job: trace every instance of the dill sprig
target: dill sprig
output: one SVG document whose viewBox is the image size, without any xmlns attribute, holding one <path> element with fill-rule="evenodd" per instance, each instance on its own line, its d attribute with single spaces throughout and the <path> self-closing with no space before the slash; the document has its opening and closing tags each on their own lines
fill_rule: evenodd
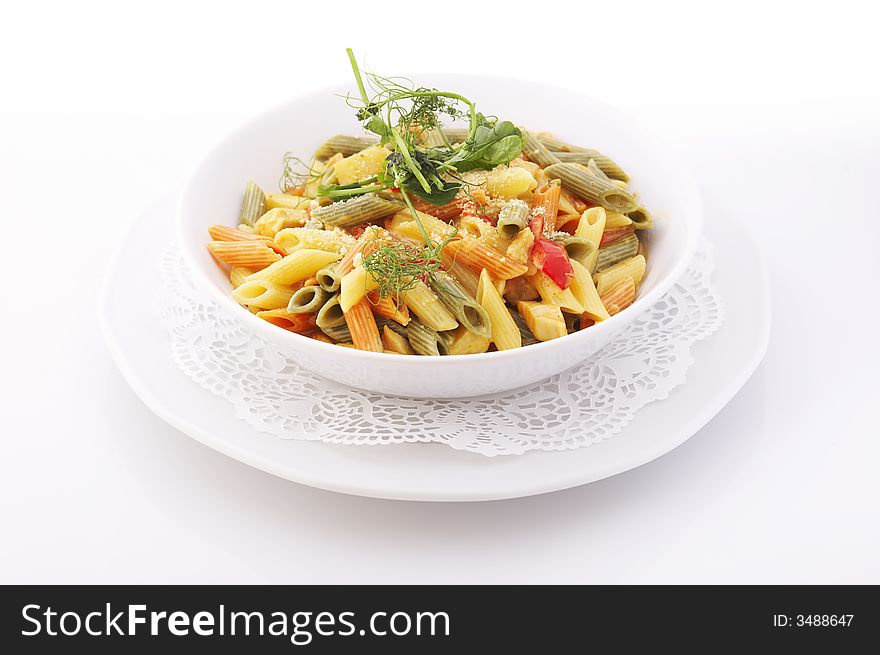
<svg viewBox="0 0 880 655">
<path fill-rule="evenodd" d="M 441 266 L 439 251 L 448 243 L 448 239 L 436 246 L 421 245 L 406 241 L 386 239 L 376 246 L 363 259 L 363 267 L 379 285 L 378 290 L 381 298 L 391 297 L 399 304 L 401 294 L 411 289 L 420 281 L 427 282 Z"/>
<path fill-rule="evenodd" d="M 323 177 L 323 172 L 316 171 L 312 166 L 290 152 L 286 152 L 283 158 L 283 168 L 281 176 L 279 180 L 279 187 L 282 192 L 288 192 L 292 189 L 305 186 L 311 182 L 319 181 Z"/>
</svg>

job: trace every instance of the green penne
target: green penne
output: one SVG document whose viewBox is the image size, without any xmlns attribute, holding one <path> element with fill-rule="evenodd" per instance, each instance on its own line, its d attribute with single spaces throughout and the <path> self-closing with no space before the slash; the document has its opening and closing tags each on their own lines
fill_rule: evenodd
<svg viewBox="0 0 880 655">
<path fill-rule="evenodd" d="M 522 200 L 515 199 L 507 202 L 501 210 L 498 215 L 496 226 L 499 233 L 504 237 L 508 239 L 512 239 L 523 229 L 527 226 L 531 217 L 531 211 L 527 203 Z"/>
<path fill-rule="evenodd" d="M 523 346 L 532 345 L 540 342 L 539 341 L 530 330 L 521 314 L 515 309 L 509 309 L 511 315 L 516 325 L 520 332 Z"/>
<path fill-rule="evenodd" d="M 406 332 L 405 327 L 393 320 L 377 314 L 375 317 L 376 322 L 381 334 L 382 328 L 386 326 L 391 330 L 400 335 L 406 337 Z"/>
<path fill-rule="evenodd" d="M 315 274 L 318 283 L 326 292 L 331 293 L 338 291 L 340 287 L 342 275 L 341 277 L 337 270 L 337 263 L 332 264 L 324 267 Z"/>
<path fill-rule="evenodd" d="M 336 327 L 345 323 L 345 319 L 344 314 L 340 305 L 340 297 L 337 292 L 329 298 L 318 311 L 316 317 L 316 324 L 320 329 Z"/>
<path fill-rule="evenodd" d="M 598 176 L 573 163 L 565 162 L 549 166 L 543 170 L 550 179 L 560 179 L 564 188 L 587 201 L 600 205 L 607 209 L 621 213 L 626 213 L 636 209 L 637 205 L 632 195 L 609 180 Z"/>
<path fill-rule="evenodd" d="M 299 289 L 292 295 L 287 308 L 289 313 L 315 313 L 320 310 L 330 297 L 329 293 L 319 286 L 315 285 L 309 285 Z"/>
<path fill-rule="evenodd" d="M 442 337 L 435 331 L 425 326 L 413 318 L 406 327 L 406 335 L 414 351 L 419 355 L 433 356 L 449 354 L 448 343 L 446 339 Z"/>
<path fill-rule="evenodd" d="M 378 139 L 371 137 L 359 137 L 344 135 L 335 135 L 327 140 L 315 151 L 314 155 L 315 159 L 322 160 L 327 160 L 335 154 L 340 153 L 346 157 L 352 155 L 378 143 Z"/>
<path fill-rule="evenodd" d="M 337 227 L 349 227 L 387 216 L 407 207 L 403 202 L 380 198 L 376 194 L 370 193 L 316 208 L 311 211 L 311 218 L 321 222 L 326 226 Z"/>
<path fill-rule="evenodd" d="M 569 257 L 576 260 L 580 261 L 591 255 L 595 248 L 594 244 L 589 240 L 562 232 L 557 232 L 552 235 L 551 239 L 556 242 L 564 246 Z"/>
<path fill-rule="evenodd" d="M 341 343 L 352 343 L 352 338 L 348 325 L 344 323 L 338 326 L 322 327 L 319 326 L 322 332 L 334 340 Z"/>
<path fill-rule="evenodd" d="M 244 193 L 240 210 L 239 222 L 251 226 L 265 213 L 266 196 L 262 189 L 255 183 L 251 180 L 247 185 Z"/>
<path fill-rule="evenodd" d="M 553 154 L 562 162 L 579 163 L 584 165 L 588 165 L 589 161 L 594 160 L 599 169 L 609 177 L 613 179 L 624 181 L 629 181 L 629 177 L 614 161 L 595 150 L 583 150 L 575 152 L 555 151 Z"/>
<path fill-rule="evenodd" d="M 523 147 L 523 151 L 529 160 L 537 164 L 543 168 L 562 161 L 552 152 L 534 135 L 528 134 Z"/>
<path fill-rule="evenodd" d="M 436 271 L 433 275 L 431 281 L 431 287 L 452 315 L 463 325 L 472 332 L 487 339 L 491 337 L 491 319 L 486 311 L 467 291 L 455 278 L 443 271 Z"/>
<path fill-rule="evenodd" d="M 625 238 L 610 245 L 599 248 L 596 266 L 596 272 L 599 272 L 619 262 L 634 256 L 638 253 L 639 241 L 637 236 L 633 234 Z"/>
<path fill-rule="evenodd" d="M 628 213 L 627 215 L 633 222 L 633 227 L 638 230 L 641 229 L 652 229 L 654 226 L 653 218 L 646 208 L 640 206 L 633 211 Z"/>
</svg>

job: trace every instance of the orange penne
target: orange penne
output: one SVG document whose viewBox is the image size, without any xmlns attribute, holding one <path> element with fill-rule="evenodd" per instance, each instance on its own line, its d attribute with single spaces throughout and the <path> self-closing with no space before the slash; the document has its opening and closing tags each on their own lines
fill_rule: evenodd
<svg viewBox="0 0 880 655">
<path fill-rule="evenodd" d="M 506 280 L 515 278 L 526 273 L 528 269 L 526 265 L 517 262 L 498 251 L 473 238 L 466 238 L 452 241 L 446 246 L 456 262 L 460 262 L 472 269 L 479 271 L 485 269 L 491 277 L 501 280 Z"/>
<path fill-rule="evenodd" d="M 401 325 L 405 325 L 410 321 L 409 309 L 402 301 L 397 303 L 389 296 L 381 298 L 378 290 L 368 293 L 367 297 L 374 313 L 389 319 L 393 320 Z"/>
<path fill-rule="evenodd" d="M 314 314 L 299 313 L 290 313 L 284 308 L 261 311 L 257 312 L 257 316 L 273 324 L 293 332 L 304 333 L 308 332 L 314 329 L 315 325 L 315 318 Z"/>
<path fill-rule="evenodd" d="M 253 240 L 237 241 L 221 241 L 216 240 L 208 242 L 208 248 L 217 259 L 231 266 L 239 266 L 260 270 L 281 259 L 281 256 L 262 241 Z"/>
<path fill-rule="evenodd" d="M 369 301 L 364 297 L 344 313 L 345 320 L 351 334 L 353 344 L 357 349 L 375 352 L 384 352 L 383 343 Z"/>
<path fill-rule="evenodd" d="M 353 260 L 358 253 L 362 253 L 368 244 L 386 234 L 385 230 L 377 226 L 371 226 L 366 229 L 353 246 L 336 265 L 337 274 L 341 277 L 351 271 L 354 267 Z"/>
<path fill-rule="evenodd" d="M 592 205 L 585 202 L 579 197 L 574 195 L 563 189 L 561 193 L 575 209 L 579 215 L 581 214 Z"/>
<path fill-rule="evenodd" d="M 634 233 L 634 227 L 630 225 L 626 226 L 606 229 L 603 233 L 600 242 L 600 247 L 614 243 L 621 240 Z"/>
<path fill-rule="evenodd" d="M 546 233 L 555 231 L 561 191 L 561 187 L 559 183 L 548 183 L 538 188 L 534 194 L 532 204 L 532 215 L 543 217 L 544 232 Z"/>
<path fill-rule="evenodd" d="M 600 296 L 600 299 L 610 315 L 616 314 L 632 304 L 635 298 L 636 287 L 632 278 L 627 276 Z"/>
<path fill-rule="evenodd" d="M 212 239 L 216 241 L 254 241 L 263 242 L 267 246 L 283 256 L 285 252 L 276 244 L 272 238 L 225 225 L 216 224 L 209 227 L 209 233 Z"/>
</svg>

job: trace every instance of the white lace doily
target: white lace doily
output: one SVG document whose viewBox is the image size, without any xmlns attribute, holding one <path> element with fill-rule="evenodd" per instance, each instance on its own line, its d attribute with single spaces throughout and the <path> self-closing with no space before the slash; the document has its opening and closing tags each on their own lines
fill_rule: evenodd
<svg viewBox="0 0 880 655">
<path fill-rule="evenodd" d="M 709 280 L 713 267 L 712 246 L 705 239 L 686 273 L 666 296 L 639 316 L 630 327 L 587 362 L 526 389 L 473 400 L 422 400 L 379 395 L 346 387 L 307 372 L 245 326 L 235 312 L 221 307 L 195 285 L 176 245 L 168 246 L 159 264 L 165 286 L 158 299 L 160 317 L 171 335 L 173 358 L 180 369 L 202 387 L 229 400 L 236 415 L 257 430 L 286 439 L 318 440 L 332 443 L 359 445 L 416 442 L 436 442 L 481 455 L 520 454 L 530 450 L 564 450 L 587 446 L 612 436 L 621 430 L 645 404 L 664 398 L 684 381 L 692 361 L 691 344 L 714 333 L 723 322 L 723 303 Z"/>
</svg>

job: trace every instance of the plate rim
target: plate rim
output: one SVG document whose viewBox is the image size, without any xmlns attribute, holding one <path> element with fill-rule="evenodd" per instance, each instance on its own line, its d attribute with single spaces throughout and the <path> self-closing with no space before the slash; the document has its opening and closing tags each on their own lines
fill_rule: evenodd
<svg viewBox="0 0 880 655">
<path fill-rule="evenodd" d="M 749 361 L 723 384 L 710 402 L 673 432 L 675 436 L 659 441 L 654 448 L 642 448 L 624 464 L 613 462 L 602 468 L 556 476 L 549 480 L 537 481 L 524 485 L 486 490 L 446 491 L 440 494 L 435 491 L 408 490 L 404 495 L 399 489 L 381 486 L 381 481 L 370 487 L 357 483 L 346 483 L 338 479 L 328 480 L 305 467 L 287 462 L 282 464 L 254 450 L 237 446 L 169 410 L 147 385 L 128 358 L 115 333 L 110 316 L 109 301 L 117 268 L 129 240 L 140 221 L 180 193 L 179 188 L 162 196 L 134 219 L 114 250 L 100 288 L 98 322 L 114 363 L 127 383 L 142 402 L 163 421 L 197 441 L 229 457 L 285 480 L 332 492 L 380 499 L 431 502 L 477 502 L 510 499 L 551 493 L 587 484 L 638 468 L 653 461 L 677 448 L 700 430 L 730 402 L 751 377 L 764 358 L 769 345 L 772 321 L 772 297 L 767 262 L 751 233 L 740 225 L 741 234 L 753 248 L 761 283 L 760 303 L 763 317 L 755 349 Z M 401 444 L 405 447 L 443 446 L 439 444 Z M 300 441 L 296 443 L 322 446 L 322 442 Z M 704 198 L 704 206 L 716 205 Z"/>
</svg>

